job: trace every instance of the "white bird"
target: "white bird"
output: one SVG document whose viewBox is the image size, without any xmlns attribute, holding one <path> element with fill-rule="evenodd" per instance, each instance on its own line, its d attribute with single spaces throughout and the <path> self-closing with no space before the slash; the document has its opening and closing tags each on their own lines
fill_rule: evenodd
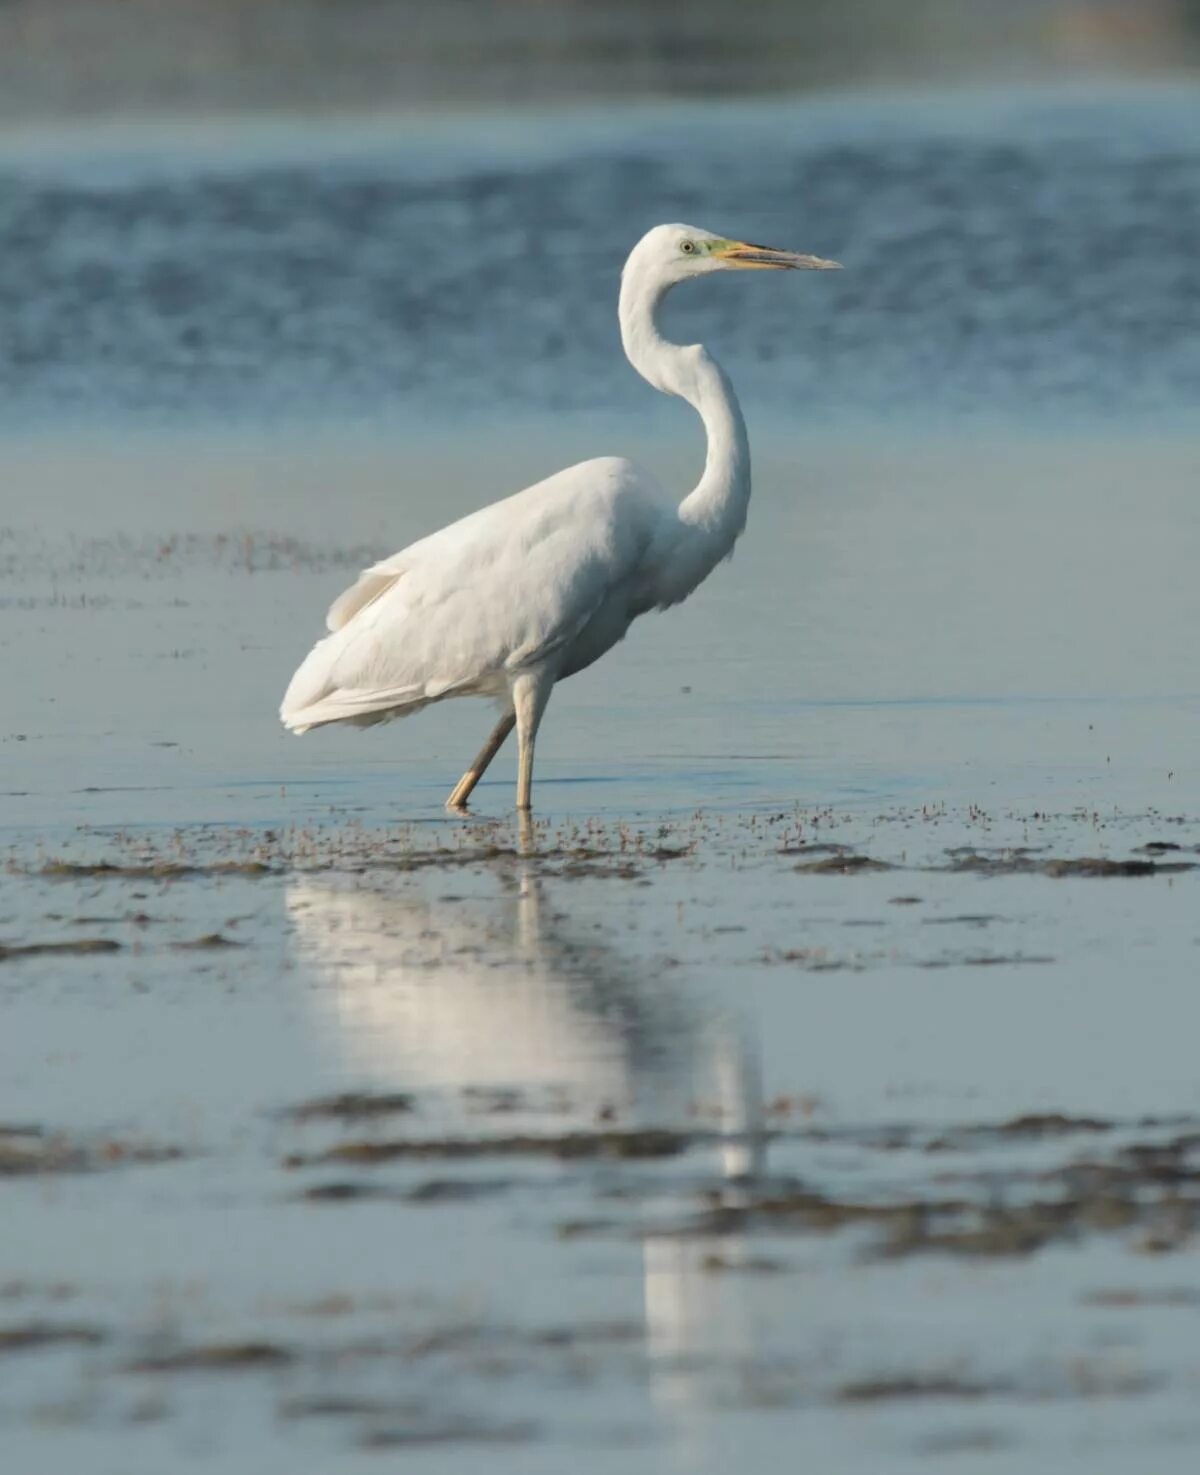
<svg viewBox="0 0 1200 1475">
<path fill-rule="evenodd" d="M 408 715 L 433 702 L 463 695 L 499 698 L 504 712 L 484 747 L 448 797 L 449 807 L 461 808 L 515 725 L 519 743 L 517 808 L 530 809 L 535 737 L 554 683 L 587 667 L 622 639 L 635 617 L 684 600 L 731 551 L 745 524 L 751 487 L 749 446 L 744 420 L 728 378 L 704 347 L 670 344 L 657 330 L 654 311 L 670 288 L 690 278 L 728 269 L 835 269 L 837 262 L 728 239 L 685 225 L 658 225 L 636 244 L 622 272 L 618 315 L 624 349 L 633 367 L 655 388 L 688 401 L 702 417 L 707 437 L 707 459 L 699 484 L 680 503 L 651 474 L 623 457 L 604 457 L 580 463 L 427 536 L 365 571 L 327 612 L 329 635 L 317 644 L 294 675 L 281 704 L 280 719 L 294 733 L 337 722 L 367 725 Z"/>
</svg>

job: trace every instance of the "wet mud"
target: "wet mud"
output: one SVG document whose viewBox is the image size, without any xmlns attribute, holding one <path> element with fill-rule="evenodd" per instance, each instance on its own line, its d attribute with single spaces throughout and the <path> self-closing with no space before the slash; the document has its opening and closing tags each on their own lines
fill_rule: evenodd
<svg viewBox="0 0 1200 1475">
<path fill-rule="evenodd" d="M 130 1166 L 138 1166 L 175 1161 L 183 1154 L 180 1148 L 133 1140 L 124 1140 L 103 1136 L 91 1138 L 78 1137 L 40 1126 L 10 1126 L 0 1123 L 0 1177 L 95 1172 Z"/>
<path fill-rule="evenodd" d="M 0 1274 L 0 1357 L 34 1379 L 12 1405 L 17 1429 L 38 1429 L 47 1409 L 90 1430 L 182 1431 L 214 1397 L 231 1417 L 313 1429 L 336 1461 L 447 1449 L 509 1469 L 577 1445 L 570 1431 L 599 1418 L 608 1432 L 590 1447 L 596 1468 L 630 1447 L 656 1460 L 674 1437 L 665 1389 L 687 1409 L 927 1413 L 922 1431 L 897 1443 L 915 1459 L 1023 1446 L 1047 1408 L 1147 1408 L 1187 1396 L 1168 1318 L 1186 1318 L 1198 1299 L 1187 1268 L 1200 1240 L 1200 1117 L 1182 1061 L 1115 1093 L 1062 1069 L 1076 1049 L 1074 1007 L 1050 1022 L 1058 1043 L 1020 1084 L 1021 1031 L 1006 1063 L 973 1044 L 977 1008 L 1030 1012 L 1076 987 L 1086 957 L 1095 1001 L 1121 1011 L 1129 983 L 1108 938 L 1116 915 L 1137 918 L 1171 978 L 1194 901 L 1193 825 L 1162 842 L 1157 816 L 995 815 L 901 807 L 865 813 L 826 807 L 514 826 L 489 819 L 446 825 L 132 829 L 12 845 L 6 858 L 3 977 L 9 1004 L 55 1031 L 132 1005 L 161 1047 L 116 1078 L 120 1034 L 91 1055 L 93 1107 L 53 1119 L 30 1074 L 0 1135 L 0 1174 L 27 1247 Z M 95 1185 L 102 1216 L 165 1215 L 176 1242 L 136 1272 L 114 1246 L 101 1273 L 52 1235 L 37 1184 Z M 899 1042 L 913 1016 L 947 1037 L 905 1070 L 887 1047 L 872 1055 L 855 992 L 867 989 Z M 195 1018 L 223 1041 L 223 1107 L 213 1111 L 206 1072 L 180 1072 Z M 818 1357 L 809 1321 L 853 1316 L 874 1330 Z M 1020 1330 L 1053 1265 L 1058 1292 L 1046 1331 Z M 1096 1346 L 1097 1317 L 1138 1329 L 1135 1353 Z M 999 1342 L 979 1328 L 1009 1324 L 988 1287 L 999 1276 L 1015 1318 Z M 1070 935 L 1060 927 L 1063 895 L 1079 910 Z M 814 1008 L 831 1023 L 807 1050 Z M 474 1311 L 460 1302 L 463 1279 L 478 1282 Z M 955 1424 L 957 1408 L 987 1412 L 982 1422 Z M 514 1259 L 528 1298 L 510 1294 Z M 272 1244 L 293 1246 L 274 1269 Z"/>
</svg>

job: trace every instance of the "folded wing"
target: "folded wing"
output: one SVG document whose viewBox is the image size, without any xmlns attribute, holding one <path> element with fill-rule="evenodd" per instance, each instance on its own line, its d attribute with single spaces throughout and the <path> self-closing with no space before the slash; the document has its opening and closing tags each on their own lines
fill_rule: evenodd
<svg viewBox="0 0 1200 1475">
<path fill-rule="evenodd" d="M 404 714 L 448 695 L 502 694 L 516 671 L 565 662 L 573 645 L 600 614 L 619 620 L 621 605 L 636 588 L 645 556 L 663 520 L 663 497 L 649 477 L 623 459 L 607 458 L 582 464 L 459 521 L 368 569 L 332 605 L 326 621 L 331 634 L 318 643 L 293 677 L 281 707 L 281 720 L 294 732 L 334 721 L 369 723 Z"/>
</svg>

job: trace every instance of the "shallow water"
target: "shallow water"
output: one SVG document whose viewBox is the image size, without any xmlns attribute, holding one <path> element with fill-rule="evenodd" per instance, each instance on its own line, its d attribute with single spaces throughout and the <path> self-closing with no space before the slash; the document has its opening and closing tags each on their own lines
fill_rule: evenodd
<svg viewBox="0 0 1200 1475">
<path fill-rule="evenodd" d="M 456 456 L 365 437 L 62 442 L 9 458 L 32 494 L 5 544 L 4 945 L 116 943 L 114 951 L 1 954 L 3 1122 L 41 1132 L 0 1140 L 43 1166 L 5 1179 L 2 1327 L 43 1345 L 11 1352 L 0 1417 L 22 1468 L 55 1468 L 76 1450 L 134 1472 L 189 1457 L 212 1468 L 353 1469 L 392 1447 L 431 1469 L 726 1468 L 734 1450 L 760 1464 L 809 1449 L 848 1469 L 917 1468 L 939 1451 L 994 1469 L 1125 1469 L 1133 1449 L 1161 1469 L 1188 1468 L 1196 1436 L 1188 1329 L 1194 1315 L 1192 1150 L 1200 1109 L 1191 1020 L 1200 850 L 1192 681 L 1194 453 L 1183 439 L 846 443 L 761 436 L 757 501 L 739 556 L 698 596 L 555 694 L 540 751 L 538 855 L 523 858 L 507 825 L 512 755 L 501 757 L 468 824 L 447 821 L 440 802 L 489 720 L 482 706 L 452 703 L 392 729 L 288 739 L 271 722 L 278 691 L 325 604 L 371 551 L 421 532 L 432 511 L 397 502 L 393 468 L 419 454 L 443 516 L 478 497 L 478 444 Z M 295 1123 L 279 1113 L 344 1090 L 411 1097 L 411 1110 Z M 524 480 L 546 446 L 499 441 L 480 461 Z M 1135 875 L 1057 875 L 1056 860 L 1133 861 Z M 845 848 L 897 868 L 808 872 Z M 76 506 L 84 477 L 92 491 L 70 538 L 44 531 Z M 643 437 L 642 452 L 682 481 L 678 453 Z M 1027 1225 L 1028 1203 L 1066 1205 L 1053 1227 Z M 412 1161 L 372 1144 L 432 1143 Z M 168 1147 L 177 1160 L 126 1161 Z"/>
<path fill-rule="evenodd" d="M 543 801 L 550 813 L 620 815 L 736 804 L 941 802 L 1027 808 L 1189 812 L 1198 779 L 1188 734 L 1198 699 L 1191 636 L 1200 613 L 1195 579 L 1197 451 L 1186 437 L 1092 435 L 1038 442 L 1011 434 L 937 443 L 912 435 L 865 433 L 857 441 L 779 429 L 757 436 L 757 482 L 749 529 L 734 557 L 685 608 L 644 620 L 600 666 L 558 689 L 538 749 Z M 481 480 L 508 490 L 597 447 L 582 425 L 569 436 L 473 438 L 467 447 L 362 435 L 60 441 L 8 457 L 9 475 L 25 492 L 0 546 L 5 578 L 7 825 L 53 831 L 78 823 L 311 822 L 331 812 L 440 821 L 442 800 L 491 721 L 483 704 L 451 703 L 376 733 L 326 731 L 298 740 L 276 730 L 272 715 L 287 675 L 319 632 L 323 609 L 364 563 L 479 503 Z M 636 434 L 625 444 L 672 484 L 687 485 L 698 462 L 697 427 L 680 417 L 680 445 Z M 483 812 L 504 813 L 510 800 L 512 754 L 504 753 L 480 792 Z"/>
<path fill-rule="evenodd" d="M 521 858 L 506 830 L 453 827 L 436 837 L 336 825 L 275 836 L 226 828 L 82 838 L 11 873 L 5 895 L 28 939 L 104 938 L 120 951 L 4 959 L 6 1109 L 20 1123 L 71 1124 L 66 1141 L 15 1130 L 0 1147 L 45 1158 L 43 1171 L 6 1182 L 5 1329 L 44 1345 L 10 1354 L 3 1407 L 8 1445 L 31 1468 L 86 1438 L 91 1457 L 146 1471 L 187 1455 L 220 1468 L 317 1469 L 396 1444 L 432 1468 L 610 1469 L 634 1456 L 648 1468 L 724 1469 L 735 1446 L 766 1462 L 786 1447 L 834 1455 L 845 1468 L 917 1468 L 936 1449 L 986 1452 L 993 1468 L 1124 1468 L 1131 1449 L 1183 1470 L 1196 1434 L 1189 1363 L 1198 1099 L 1189 1017 L 1195 870 L 1200 827 L 1151 817 L 1012 819 L 927 810 L 853 814 L 800 809 L 541 830 L 536 858 Z M 1055 877 L 1044 856 L 1140 854 L 1144 875 Z M 987 878 L 951 852 L 965 839 L 985 860 L 1019 839 L 1038 868 Z M 814 872 L 830 855 L 869 854 L 894 870 Z M 1146 854 L 1144 836 L 1167 834 L 1182 849 Z M 178 1158 L 138 1164 L 135 1156 L 167 1148 Z M 71 856 L 105 854 L 108 873 Z"/>
<path fill-rule="evenodd" d="M 744 179 L 717 172 L 732 134 L 683 110 L 632 152 L 633 119 L 495 136 L 486 189 L 452 135 L 395 150 L 392 129 L 339 131 L 314 165 L 311 133 L 115 153 L 84 179 L 78 153 L 8 150 L 7 291 L 33 280 L 5 349 L 12 430 L 0 450 L 0 1000 L 0 1366 L 0 1434 L 22 1470 L 377 1469 L 389 1450 L 428 1470 L 722 1470 L 815 1456 L 834 1469 L 1112 1470 L 1193 1468 L 1200 1098 L 1193 1040 L 1200 830 L 1196 447 L 1183 422 L 1196 390 L 1195 135 L 1188 98 L 1129 94 L 1070 105 L 772 108 L 723 115 L 757 146 Z M 688 486 L 701 459 L 695 423 L 639 386 L 614 354 L 611 279 L 633 216 L 683 213 L 725 179 L 718 223 L 745 218 L 755 181 L 788 169 L 807 187 L 769 234 L 848 257 L 845 278 L 679 296 L 676 331 L 712 339 L 746 398 L 756 453 L 756 497 L 738 554 L 702 591 L 556 693 L 539 746 L 538 827 L 531 841 L 511 829 L 512 754 L 502 755 L 465 824 L 440 807 L 491 718 L 481 705 L 453 702 L 394 728 L 287 738 L 272 714 L 328 603 L 368 559 L 572 459 L 619 449 Z M 420 266 L 454 288 L 435 303 L 426 277 L 397 283 L 389 241 L 426 238 L 445 240 Z M 991 291 L 975 293 L 947 221 L 975 220 Z M 500 259 L 480 269 L 461 243 L 482 232 Z M 195 299 L 146 289 L 152 278 L 201 284 Z M 525 249 L 537 220 L 557 249 Z"/>
</svg>

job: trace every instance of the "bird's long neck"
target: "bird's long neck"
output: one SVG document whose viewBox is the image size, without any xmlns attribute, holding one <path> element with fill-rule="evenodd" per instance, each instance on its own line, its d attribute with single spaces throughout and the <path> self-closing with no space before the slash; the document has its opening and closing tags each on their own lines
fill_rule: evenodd
<svg viewBox="0 0 1200 1475">
<path fill-rule="evenodd" d="M 750 452 L 745 424 L 735 393 L 722 369 L 701 345 L 681 346 L 666 341 L 658 331 L 654 313 L 667 288 L 628 271 L 622 281 L 619 309 L 623 346 L 634 368 L 658 390 L 683 398 L 696 409 L 706 427 L 707 451 L 703 474 L 696 488 L 681 502 L 678 512 L 682 533 L 666 582 L 682 586 L 679 593 L 669 588 L 667 602 L 682 597 L 730 553 L 745 524 L 751 488 Z"/>
</svg>

